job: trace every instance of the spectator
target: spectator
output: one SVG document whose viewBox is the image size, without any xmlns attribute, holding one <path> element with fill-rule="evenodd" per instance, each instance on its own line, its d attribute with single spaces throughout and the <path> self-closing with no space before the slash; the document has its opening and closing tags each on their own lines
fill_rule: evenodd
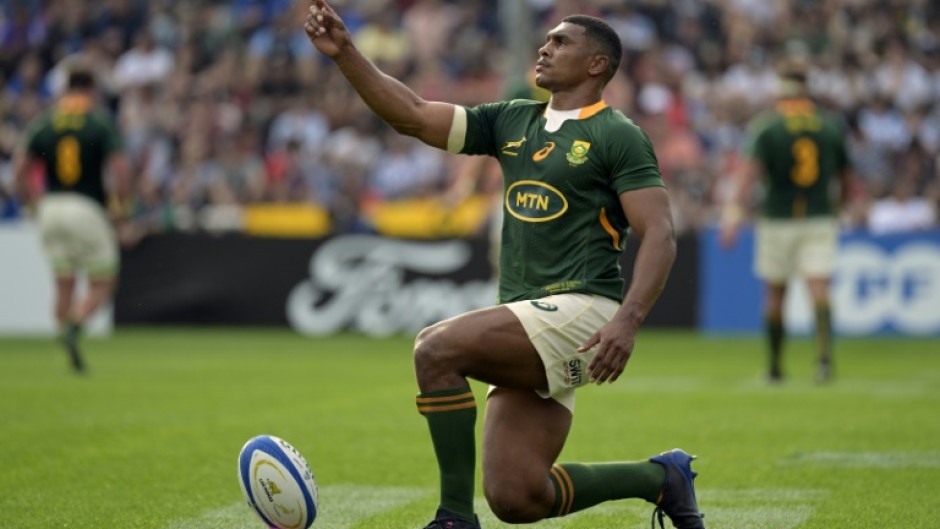
<svg viewBox="0 0 940 529">
<path fill-rule="evenodd" d="M 120 56 L 115 65 L 114 80 L 118 89 L 125 90 L 148 84 L 164 82 L 173 70 L 174 64 L 174 55 L 169 51 L 156 45 L 148 29 L 142 29 L 134 36 L 134 46 Z"/>
<path fill-rule="evenodd" d="M 324 204 L 345 219 L 334 226 L 352 227 L 362 201 L 374 199 L 366 183 L 382 171 L 385 183 L 408 180 L 373 167 L 376 159 L 396 159 L 398 148 L 360 117 L 368 113 L 335 70 L 321 68 L 295 22 L 305 2 L 242 0 L 199 2 L 116 0 L 52 2 L 21 0 L 4 4 L 0 25 L 0 171 L 7 165 L 26 119 L 47 107 L 61 89 L 67 67 L 79 60 L 93 67 L 108 109 L 119 115 L 140 183 L 141 202 L 167 201 L 166 211 L 188 211 L 155 229 L 191 229 L 199 208 L 211 207 L 205 175 L 223 164 L 226 148 L 245 126 L 261 134 L 254 155 L 269 165 L 297 147 L 304 162 L 316 166 L 295 182 L 291 200 L 311 199 Z M 596 13 L 611 21 L 624 43 L 624 63 L 603 94 L 606 102 L 637 121 L 663 119 L 650 128 L 664 146 L 664 171 L 670 173 L 680 229 L 700 229 L 712 222 L 726 185 L 720 177 L 735 165 L 745 121 L 769 105 L 774 95 L 773 65 L 794 54 L 810 62 L 809 91 L 823 106 L 839 112 L 854 128 L 848 145 L 869 201 L 891 194 L 893 176 L 907 157 L 919 158 L 917 190 L 924 195 L 940 187 L 926 182 L 936 169 L 940 141 L 940 6 L 936 2 L 884 3 L 871 0 L 832 0 L 827 2 L 739 0 L 692 0 L 684 2 L 593 0 L 527 0 L 533 34 L 538 35 L 570 10 Z M 388 72 L 407 81 L 423 97 L 472 104 L 500 99 L 508 90 L 502 72 L 509 53 L 535 54 L 538 42 L 529 50 L 506 50 L 507 34 L 496 18 L 496 0 L 344 0 L 336 6 L 363 47 Z M 428 188 L 405 186 L 390 196 L 405 197 Z M 868 212 L 857 210 L 847 217 L 864 227 Z M 450 176 L 460 168 L 447 159 L 440 171 Z M 268 199 L 273 192 L 268 185 L 259 199 Z M 291 138 L 301 142 L 288 149 Z"/>
<path fill-rule="evenodd" d="M 872 203 L 868 215 L 868 228 L 870 232 L 876 235 L 917 231 L 924 230 L 937 224 L 937 213 L 934 206 L 927 198 L 917 195 L 917 180 L 914 174 L 905 174 L 893 184 L 890 195 L 876 200 Z"/>
<path fill-rule="evenodd" d="M 399 15 L 396 10 L 375 6 L 367 14 L 367 23 L 356 33 L 356 40 L 364 54 L 370 59 L 379 63 L 387 63 L 397 68 L 404 64 L 409 58 L 410 50 L 410 38 L 400 25 L 398 19 Z"/>
<path fill-rule="evenodd" d="M 27 94 L 32 94 L 39 98 L 42 104 L 48 103 L 52 95 L 51 89 L 44 74 L 41 59 L 38 53 L 33 52 L 28 54 L 21 59 L 16 70 L 6 83 L 5 89 L 13 98 Z"/>
<path fill-rule="evenodd" d="M 309 84 L 315 80 L 317 59 L 312 52 L 302 29 L 295 24 L 297 16 L 289 10 L 276 17 L 272 24 L 262 26 L 253 34 L 248 42 L 246 53 L 248 78 L 258 80 L 264 77 L 263 72 L 268 62 L 273 60 L 286 61 L 297 73 L 300 80 Z M 297 3 L 299 7 L 304 7 L 304 3 Z"/>
<path fill-rule="evenodd" d="M 390 200 L 435 194 L 443 189 L 444 157 L 440 152 L 413 139 L 399 135 L 388 127 L 383 137 L 386 149 L 379 157 L 375 166 L 368 177 L 368 191 L 371 196 L 379 200 Z"/>
<path fill-rule="evenodd" d="M 271 124 L 266 144 L 267 150 L 271 151 L 284 148 L 289 141 L 298 141 L 301 149 L 310 154 L 318 154 L 330 131 L 328 122 L 325 117 L 316 107 L 316 95 L 306 97 L 300 96 L 291 97 L 285 110 L 276 116 Z"/>
</svg>

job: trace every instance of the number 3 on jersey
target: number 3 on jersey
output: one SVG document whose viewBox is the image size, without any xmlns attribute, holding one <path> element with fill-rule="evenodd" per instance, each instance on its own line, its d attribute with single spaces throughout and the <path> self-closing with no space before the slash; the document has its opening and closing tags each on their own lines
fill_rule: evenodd
<svg viewBox="0 0 940 529">
<path fill-rule="evenodd" d="M 56 174 L 61 183 L 68 186 L 71 186 L 78 182 L 81 176 L 81 149 L 78 140 L 72 135 L 61 137 L 56 146 Z"/>
<path fill-rule="evenodd" d="M 808 187 L 814 184 L 818 180 L 819 174 L 819 154 L 817 144 L 813 139 L 806 137 L 801 137 L 792 144 L 791 151 L 793 156 L 794 164 L 791 170 L 791 178 L 799 187 Z"/>
</svg>

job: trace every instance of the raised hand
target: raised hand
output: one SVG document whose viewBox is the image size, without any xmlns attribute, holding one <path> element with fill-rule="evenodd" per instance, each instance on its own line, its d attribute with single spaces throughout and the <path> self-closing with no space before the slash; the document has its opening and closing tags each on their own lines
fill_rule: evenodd
<svg viewBox="0 0 940 529">
<path fill-rule="evenodd" d="M 331 58 L 337 57 L 343 48 L 351 44 L 351 37 L 342 20 L 334 10 L 325 0 L 312 0 L 304 27 L 309 40 L 323 54 Z"/>
</svg>

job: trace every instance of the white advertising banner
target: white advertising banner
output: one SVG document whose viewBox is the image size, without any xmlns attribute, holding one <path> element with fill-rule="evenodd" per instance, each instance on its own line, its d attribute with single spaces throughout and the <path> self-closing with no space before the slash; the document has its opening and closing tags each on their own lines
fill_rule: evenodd
<svg viewBox="0 0 940 529">
<path fill-rule="evenodd" d="M 54 282 L 51 268 L 43 253 L 38 232 L 34 224 L 28 221 L 0 222 L 0 291 L 0 335 L 53 336 L 57 331 L 53 312 L 54 294 L 53 290 Z M 86 325 L 85 334 L 92 336 L 109 335 L 112 329 L 112 307 L 108 306 L 99 311 Z M 79 281 L 78 292 L 82 293 L 86 285 L 83 281 Z"/>
</svg>

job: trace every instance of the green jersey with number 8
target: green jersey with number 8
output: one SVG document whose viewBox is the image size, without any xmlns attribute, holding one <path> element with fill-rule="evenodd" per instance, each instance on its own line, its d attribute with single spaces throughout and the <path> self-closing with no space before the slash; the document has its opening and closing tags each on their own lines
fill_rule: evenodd
<svg viewBox="0 0 940 529">
<path fill-rule="evenodd" d="M 75 192 L 86 196 L 106 206 L 106 194 L 104 178 L 105 166 L 108 156 L 121 148 L 119 136 L 113 120 L 105 112 L 92 109 L 90 99 L 78 96 L 67 96 L 62 99 L 58 106 L 36 120 L 27 132 L 27 148 L 30 154 L 43 160 L 45 164 L 45 183 L 47 192 Z"/>
</svg>

